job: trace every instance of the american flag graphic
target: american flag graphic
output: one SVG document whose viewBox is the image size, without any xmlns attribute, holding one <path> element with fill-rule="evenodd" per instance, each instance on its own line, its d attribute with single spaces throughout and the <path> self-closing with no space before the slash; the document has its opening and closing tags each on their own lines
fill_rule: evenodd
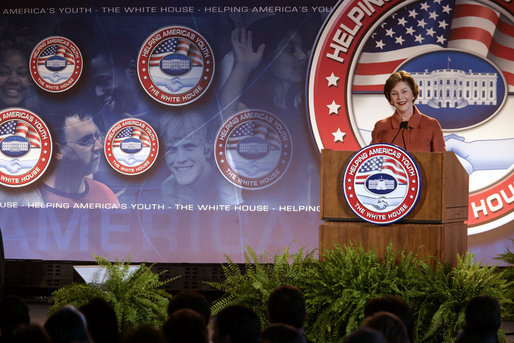
<svg viewBox="0 0 514 343">
<path fill-rule="evenodd" d="M 257 137 L 261 138 L 265 140 L 269 143 L 271 150 L 280 150 L 280 140 L 275 130 L 271 129 L 265 124 L 260 122 L 253 121 L 249 121 L 238 126 L 230 136 L 228 140 L 226 145 L 227 149 L 232 150 L 236 150 L 239 143 L 243 140 L 247 138 L 253 137 Z"/>
<path fill-rule="evenodd" d="M 390 74 L 402 63 L 408 58 L 413 57 L 436 50 L 447 49 L 459 49 L 487 59 L 497 65 L 507 80 L 509 92 L 514 92 L 514 25 L 504 15 L 479 2 L 470 0 L 430 0 L 428 1 L 417 1 L 400 9 L 385 20 L 375 30 L 366 43 L 355 70 L 355 77 L 353 83 L 353 91 L 360 92 L 382 92 L 384 84 Z"/>
<path fill-rule="evenodd" d="M 403 184 L 407 184 L 407 175 L 405 171 L 401 165 L 397 160 L 387 157 L 377 156 L 366 161 L 359 169 L 356 175 L 355 179 L 355 183 L 364 183 L 367 178 L 372 174 L 382 171 L 387 170 L 391 171 L 394 176 L 395 176 L 399 183 Z"/>
<path fill-rule="evenodd" d="M 31 147 L 40 148 L 41 146 L 41 141 L 39 136 L 32 126 L 26 122 L 23 121 L 11 120 L 0 125 L 0 142 L 6 138 L 10 136 L 15 135 L 23 137 L 29 141 Z"/>
<path fill-rule="evenodd" d="M 73 55 L 69 49 L 62 45 L 57 44 L 51 46 L 47 48 L 40 54 L 38 62 L 39 65 L 45 65 L 46 60 L 54 56 L 58 56 L 62 57 L 66 59 L 67 63 L 73 65 L 74 63 L 74 59 Z"/>
<path fill-rule="evenodd" d="M 187 56 L 191 59 L 192 64 L 195 66 L 202 66 L 202 57 L 199 50 L 190 42 L 188 40 L 179 38 L 173 38 L 162 42 L 163 43 L 159 44 L 152 54 L 149 65 L 152 66 L 159 66 L 162 58 L 172 53 L 175 53 Z"/>
<path fill-rule="evenodd" d="M 128 138 L 133 138 L 141 141 L 144 147 L 151 147 L 151 142 L 148 136 L 144 131 L 139 128 L 132 127 L 128 127 L 123 129 L 117 134 L 112 143 L 113 147 L 120 147 L 121 142 Z"/>
</svg>

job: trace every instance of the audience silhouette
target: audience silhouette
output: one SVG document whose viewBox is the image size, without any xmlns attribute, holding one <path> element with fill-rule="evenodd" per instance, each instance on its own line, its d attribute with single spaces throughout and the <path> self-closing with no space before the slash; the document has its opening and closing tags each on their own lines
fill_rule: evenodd
<svg viewBox="0 0 514 343">
<path fill-rule="evenodd" d="M 67 305 L 56 312 L 50 315 L 44 324 L 44 327 L 51 338 L 53 343 L 87 343 L 91 342 L 87 327 L 86 321 L 82 313 L 81 313 L 73 306 Z"/>
<path fill-rule="evenodd" d="M 14 295 L 9 295 L 0 300 L 0 343 L 191 343 L 307 343 L 303 330 L 306 313 L 305 301 L 299 288 L 289 285 L 282 285 L 275 288 L 271 293 L 268 300 L 268 316 L 270 324 L 261 331 L 261 323 L 259 317 L 251 308 L 241 305 L 227 306 L 214 317 L 210 317 L 210 306 L 205 296 L 197 291 L 181 291 L 171 298 L 167 308 L 168 316 L 161 328 L 146 323 L 129 327 L 120 335 L 117 316 L 113 307 L 104 298 L 94 298 L 78 309 L 71 305 L 67 305 L 49 315 L 43 325 L 31 322 L 29 308 L 22 298 Z M 345 337 L 342 343 L 410 343 L 415 322 L 415 318 L 407 303 L 399 297 L 386 295 L 370 299 L 366 302 L 364 309 L 365 318 L 359 327 Z M 465 324 L 455 339 L 455 343 L 499 343 L 498 332 L 502 323 L 500 302 L 493 296 L 478 295 L 469 299 L 465 308 Z"/>
<path fill-rule="evenodd" d="M 455 342 L 458 343 L 494 343 L 498 342 L 498 331 L 501 325 L 501 308 L 497 299 L 493 297 L 484 295 L 478 295 L 469 299 L 466 305 L 465 312 L 465 324 L 463 328 L 457 336 Z"/>
<path fill-rule="evenodd" d="M 0 342 L 3 343 L 9 342 L 12 335 L 17 326 L 21 324 L 25 324 L 26 325 L 30 323 L 29 309 L 27 305 L 20 297 L 13 295 L 7 295 L 0 303 Z"/>
<path fill-rule="evenodd" d="M 79 310 L 84 316 L 87 324 L 87 328 L 91 337 L 95 343 L 110 343 L 119 341 L 119 334 L 117 318 L 113 307 L 103 298 L 94 298 L 86 304 L 80 307 Z"/>
<path fill-rule="evenodd" d="M 408 343 L 410 342 L 408 337 L 406 328 L 404 323 L 395 315 L 389 312 L 383 311 L 374 314 L 364 319 L 361 326 L 371 328 L 381 332 L 387 341 L 389 343 Z"/>
<path fill-rule="evenodd" d="M 162 328 L 168 343 L 208 343 L 208 338 L 207 325 L 203 317 L 197 312 L 188 308 L 184 308 L 176 311 L 169 315 Z"/>
<path fill-rule="evenodd" d="M 262 337 L 262 343 L 305 343 L 305 339 L 301 333 L 294 327 L 286 324 L 280 323 L 271 324 L 263 330 L 261 337 Z"/>
<path fill-rule="evenodd" d="M 404 300 L 397 296 L 391 295 L 386 295 L 372 298 L 367 301 L 364 307 L 364 316 L 368 317 L 376 313 L 381 311 L 385 311 L 393 314 L 400 318 L 406 327 L 407 333 L 411 342 L 414 342 L 414 316 L 408 304 Z"/>
</svg>

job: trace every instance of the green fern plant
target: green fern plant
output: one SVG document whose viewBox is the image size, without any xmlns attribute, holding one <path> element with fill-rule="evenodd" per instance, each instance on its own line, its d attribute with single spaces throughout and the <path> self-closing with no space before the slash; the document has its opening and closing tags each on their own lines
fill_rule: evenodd
<svg viewBox="0 0 514 343">
<path fill-rule="evenodd" d="M 512 300 L 508 295 L 514 283 L 507 280 L 505 273 L 494 267 L 484 265 L 474 260 L 475 256 L 468 252 L 465 256 L 459 257 L 457 266 L 452 269 L 447 264 L 438 263 L 435 269 L 426 267 L 421 275 L 420 285 L 424 285 L 422 290 L 425 295 L 423 301 L 417 308 L 417 326 L 418 342 L 453 342 L 457 333 L 463 326 L 465 319 L 464 313 L 466 304 L 471 297 L 481 294 L 496 297 L 501 305 L 504 316 L 505 310 Z M 506 342 L 504 333 L 500 331 L 500 342 Z"/>
<path fill-rule="evenodd" d="M 500 268 L 500 270 L 505 271 L 505 276 L 508 281 L 514 282 L 514 252 L 507 247 L 506 246 L 506 251 L 495 258 L 502 261 L 503 261 L 509 264 L 508 266 Z M 509 303 L 511 304 L 506 304 L 506 310 L 504 314 L 503 313 L 503 318 L 507 321 L 514 321 L 514 303 Z M 511 287 L 510 291 L 507 298 L 514 299 L 514 287 Z M 514 238 L 512 238 L 511 241 L 514 245 Z"/>
<path fill-rule="evenodd" d="M 121 261 L 111 262 L 102 257 L 95 256 L 96 261 L 99 266 L 105 268 L 108 279 L 104 282 L 100 278 L 100 273 L 96 276 L 92 283 L 71 284 L 52 292 L 52 300 L 53 304 L 50 308 L 49 314 L 53 313 L 65 305 L 69 304 L 79 307 L 87 303 L 95 297 L 103 298 L 112 305 L 116 313 L 120 332 L 124 332 L 129 326 L 141 323 L 149 323 L 159 327 L 166 318 L 167 303 L 172 296 L 163 289 L 164 285 L 176 279 L 179 276 L 163 281 L 159 280 L 161 274 L 155 274 L 148 265 L 142 264 L 133 272 L 129 271 L 130 263 L 130 258 Z"/>
<path fill-rule="evenodd" d="M 284 284 L 299 285 L 307 270 L 318 262 L 314 257 L 314 251 L 307 252 L 302 248 L 295 254 L 291 254 L 288 247 L 282 252 L 277 252 L 272 258 L 265 253 L 263 256 L 258 256 L 252 248 L 247 247 L 244 257 L 245 261 L 243 269 L 227 255 L 225 255 L 227 263 L 221 266 L 226 279 L 222 282 L 207 282 L 205 283 L 220 291 L 224 292 L 224 295 L 213 303 L 211 309 L 212 314 L 215 315 L 225 308 L 231 305 L 238 304 L 244 305 L 253 309 L 259 316 L 263 325 L 267 325 L 268 322 L 266 317 L 267 309 L 266 304 L 271 291 L 276 287 Z"/>
<path fill-rule="evenodd" d="M 324 261 L 319 263 L 316 268 L 311 269 L 312 274 L 305 277 L 304 292 L 310 319 L 307 324 L 306 331 L 308 338 L 315 342 L 340 342 L 344 336 L 359 326 L 364 317 L 364 306 L 367 300 L 373 297 L 388 294 L 399 295 L 408 303 L 416 302 L 422 295 L 418 285 L 420 265 L 425 265 L 424 260 L 417 258 L 414 253 L 394 252 L 390 243 L 382 260 L 374 251 L 366 251 L 361 247 L 350 245 L 342 248 L 336 244 L 332 250 L 328 250 L 323 257 Z"/>
</svg>

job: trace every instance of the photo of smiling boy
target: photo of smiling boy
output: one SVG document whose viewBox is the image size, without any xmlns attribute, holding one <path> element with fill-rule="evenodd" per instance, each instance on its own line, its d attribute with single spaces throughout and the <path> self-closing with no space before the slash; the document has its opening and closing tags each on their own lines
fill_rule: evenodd
<svg viewBox="0 0 514 343">
<path fill-rule="evenodd" d="M 160 126 L 161 139 L 164 143 L 166 163 L 172 174 L 161 183 L 161 193 L 163 201 L 169 204 L 238 204 L 242 202 L 240 189 L 230 183 L 221 175 L 213 161 L 213 143 L 218 121 L 203 115 L 199 112 L 186 111 L 179 113 L 165 113 L 161 119 Z"/>
</svg>

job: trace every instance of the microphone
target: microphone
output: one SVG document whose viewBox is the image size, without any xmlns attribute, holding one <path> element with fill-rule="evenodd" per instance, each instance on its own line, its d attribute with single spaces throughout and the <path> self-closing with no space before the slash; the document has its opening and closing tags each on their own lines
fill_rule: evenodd
<svg viewBox="0 0 514 343">
<path fill-rule="evenodd" d="M 400 131 L 402 132 L 402 137 L 405 150 L 406 148 L 405 140 L 403 134 L 403 130 L 408 128 L 408 121 L 402 121 L 400 124 L 400 126 L 396 134 L 392 140 L 390 144 L 393 144 L 398 135 L 399 135 Z"/>
</svg>

